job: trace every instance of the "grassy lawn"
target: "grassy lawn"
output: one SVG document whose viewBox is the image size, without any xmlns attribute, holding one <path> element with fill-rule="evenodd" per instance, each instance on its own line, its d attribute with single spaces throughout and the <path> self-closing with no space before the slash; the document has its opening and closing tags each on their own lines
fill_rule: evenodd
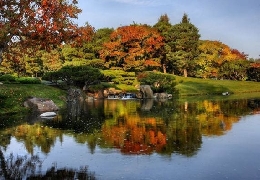
<svg viewBox="0 0 260 180">
<path fill-rule="evenodd" d="M 179 92 L 181 97 L 182 96 L 203 95 L 221 95 L 223 91 L 224 92 L 228 92 L 232 94 L 236 94 L 249 93 L 255 93 L 259 92 L 260 95 L 260 82 L 240 81 L 221 80 L 203 79 L 194 78 L 186 77 L 188 78 L 177 76 L 176 77 L 177 84 L 176 88 Z"/>
<path fill-rule="evenodd" d="M 63 90 L 54 87 L 48 86 L 41 84 L 2 84 L 4 85 L 0 85 L 0 116 L 5 114 L 18 113 L 18 112 L 25 111 L 25 108 L 23 108 L 23 103 L 25 99 L 31 96 L 46 98 L 52 99 L 59 107 L 63 106 L 65 104 L 66 92 Z"/>
</svg>

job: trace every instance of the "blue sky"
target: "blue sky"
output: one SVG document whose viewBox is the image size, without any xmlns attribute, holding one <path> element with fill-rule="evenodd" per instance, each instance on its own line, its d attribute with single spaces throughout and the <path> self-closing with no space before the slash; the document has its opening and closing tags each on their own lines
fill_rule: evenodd
<svg viewBox="0 0 260 180">
<path fill-rule="evenodd" d="M 83 10 L 79 16 L 78 21 L 79 25 L 83 25 L 87 22 L 97 29 L 107 27 L 112 28 L 116 28 L 120 26 L 132 24 L 134 22 L 144 24 L 154 25 L 162 14 L 167 14 L 172 24 L 176 24 L 180 22 L 184 13 L 188 14 L 191 23 L 195 25 L 198 29 L 202 40 L 215 40 L 223 42 L 232 48 L 237 49 L 241 52 L 244 52 L 253 58 L 260 58 L 260 0 L 79 0 L 79 8 Z"/>
</svg>

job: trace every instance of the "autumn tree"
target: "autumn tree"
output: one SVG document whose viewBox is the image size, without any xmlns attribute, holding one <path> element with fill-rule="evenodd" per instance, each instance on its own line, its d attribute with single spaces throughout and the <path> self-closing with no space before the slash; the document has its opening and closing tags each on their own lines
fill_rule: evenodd
<svg viewBox="0 0 260 180">
<path fill-rule="evenodd" d="M 193 63 L 196 56 L 198 56 L 198 46 L 200 36 L 199 31 L 191 22 L 190 24 L 190 20 L 187 15 L 188 14 L 184 14 L 182 20 L 179 24 L 173 25 L 171 29 L 171 38 L 172 36 L 171 42 L 168 43 L 171 49 L 171 53 L 169 53 L 167 58 L 171 61 L 172 66 L 176 68 L 172 70 L 178 71 L 184 75 L 186 78 L 190 72 L 190 75 L 193 68 Z M 189 73 L 188 71 L 189 69 L 190 71 Z"/>
<path fill-rule="evenodd" d="M 219 41 L 216 41 L 204 40 L 199 42 L 199 56 L 197 57 L 195 62 L 197 70 L 196 71 L 196 76 L 198 77 L 207 78 L 211 77 L 218 78 L 222 78 L 224 74 L 228 74 L 230 73 L 227 67 L 236 66 L 235 64 L 241 64 L 238 66 L 241 66 L 241 74 L 243 72 L 244 75 L 244 70 L 242 70 L 246 66 L 247 62 L 242 62 L 247 60 L 247 55 L 242 52 L 239 52 L 238 50 L 230 48 L 229 46 Z M 235 62 L 235 61 L 243 60 L 240 62 Z M 225 64 L 225 68 L 221 67 Z"/>
<path fill-rule="evenodd" d="M 219 73 L 219 69 L 222 64 L 224 59 L 221 56 L 222 50 L 227 46 L 219 41 L 216 41 L 204 40 L 199 42 L 199 55 L 196 59 L 196 77 L 207 78 L 213 78 L 217 77 Z"/>
<path fill-rule="evenodd" d="M 160 51 L 163 45 L 163 37 L 159 34 L 157 30 L 153 28 L 146 25 L 139 25 L 133 24 L 135 25 L 124 26 L 120 27 L 113 32 L 110 37 L 110 41 L 104 44 L 104 48 L 100 52 L 101 57 L 105 62 L 109 68 L 112 67 L 120 67 L 128 71 L 139 71 L 143 70 L 147 68 L 160 68 L 161 64 L 160 63 Z"/>
<path fill-rule="evenodd" d="M 42 49 L 50 49 L 59 45 L 63 42 L 69 43 L 80 35 L 80 39 L 84 39 L 84 34 L 80 34 L 77 25 L 73 23 L 73 19 L 77 18 L 77 16 L 81 11 L 77 6 L 77 0 L 1 0 L 0 5 L 0 64 L 2 61 L 3 53 L 14 54 L 13 49 L 19 44 L 21 48 L 20 51 L 24 52 L 27 48 Z M 7 60 L 11 58 L 7 56 Z M 18 55 L 20 53 L 14 52 Z"/>
</svg>

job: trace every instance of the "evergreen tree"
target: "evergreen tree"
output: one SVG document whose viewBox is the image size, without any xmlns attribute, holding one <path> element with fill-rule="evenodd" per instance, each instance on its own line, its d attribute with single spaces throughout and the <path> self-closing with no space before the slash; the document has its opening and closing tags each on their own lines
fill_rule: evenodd
<svg viewBox="0 0 260 180">
<path fill-rule="evenodd" d="M 198 51 L 199 40 L 200 36 L 199 31 L 191 22 L 190 24 L 190 20 L 187 15 L 188 14 L 184 14 L 182 20 L 179 24 L 172 26 L 170 34 L 171 34 L 171 41 L 167 43 L 169 45 L 171 49 L 171 53 L 168 54 L 167 58 L 171 63 L 171 64 L 174 68 L 173 70 L 177 71 L 177 73 L 182 73 L 186 77 L 190 74 L 192 73 L 193 67 L 193 62 L 199 52 Z"/>
<path fill-rule="evenodd" d="M 170 48 L 168 43 L 171 41 L 170 28 L 171 30 L 172 24 L 171 25 L 170 20 L 167 14 L 163 14 L 165 15 L 161 15 L 157 22 L 154 26 L 158 31 L 164 39 L 164 47 L 162 48 L 161 57 L 161 62 L 164 74 L 165 73 L 167 72 L 167 66 L 168 62 L 167 59 L 167 55 L 170 51 Z"/>
</svg>

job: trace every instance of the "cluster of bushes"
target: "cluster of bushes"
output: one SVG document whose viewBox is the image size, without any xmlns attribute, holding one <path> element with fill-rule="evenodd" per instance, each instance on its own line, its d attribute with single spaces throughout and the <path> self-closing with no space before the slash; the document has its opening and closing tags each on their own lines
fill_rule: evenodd
<svg viewBox="0 0 260 180">
<path fill-rule="evenodd" d="M 168 93 L 172 93 L 176 92 L 175 85 L 176 87 L 176 81 L 175 77 L 169 74 L 165 74 L 158 72 L 141 72 L 143 73 L 139 73 L 137 78 L 140 82 L 141 85 L 150 85 L 153 91 L 153 92 L 158 93 L 166 92 Z"/>
<path fill-rule="evenodd" d="M 118 69 L 113 69 L 115 70 L 104 70 L 102 71 L 104 74 L 107 80 L 108 81 L 113 83 L 114 84 L 118 84 L 133 85 L 137 83 L 137 79 L 135 75 L 135 72 L 126 72 L 122 70 Z"/>
<path fill-rule="evenodd" d="M 45 75 L 41 78 L 44 80 L 50 81 L 58 85 L 58 84 L 63 83 L 63 85 L 70 86 L 75 86 L 83 88 L 81 87 L 87 86 L 87 87 L 92 85 L 92 86 L 100 84 L 104 79 L 104 75 L 99 71 L 99 69 L 88 66 L 65 66 L 58 70 L 59 71 L 45 73 Z"/>
<path fill-rule="evenodd" d="M 135 87 L 138 83 L 143 84 L 150 85 L 152 89 L 155 93 L 167 92 L 168 93 L 172 93 L 176 90 L 174 88 L 176 85 L 175 77 L 171 75 L 157 72 L 140 72 L 136 78 L 135 72 L 126 72 L 122 70 L 106 70 L 100 71 L 99 69 L 88 66 L 63 66 L 60 70 L 52 72 L 45 73 L 42 79 L 49 81 L 64 88 L 71 86 L 76 86 L 81 88 L 86 87 L 84 88 L 93 91 L 104 88 L 112 87 L 116 87 L 117 85 L 124 86 L 128 86 Z M 7 74 L 0 76 L 0 82 L 8 83 L 27 84 L 40 84 L 41 82 L 40 78 L 26 77 L 17 77 Z"/>
<path fill-rule="evenodd" d="M 5 75 L 0 76 L 0 82 L 2 82 L 6 84 L 12 84 L 16 83 L 17 84 L 41 84 L 41 80 L 39 78 L 29 77 L 16 77 L 12 75 L 8 74 L 3 74 Z"/>
</svg>

